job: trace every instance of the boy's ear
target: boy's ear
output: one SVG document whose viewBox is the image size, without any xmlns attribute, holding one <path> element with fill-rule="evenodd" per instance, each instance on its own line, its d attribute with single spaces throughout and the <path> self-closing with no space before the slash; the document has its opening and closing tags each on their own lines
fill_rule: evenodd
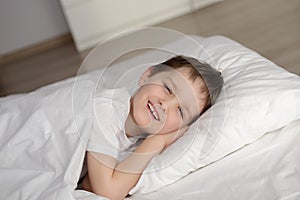
<svg viewBox="0 0 300 200">
<path fill-rule="evenodd" d="M 140 77 L 138 81 L 138 85 L 141 86 L 145 83 L 143 82 L 145 82 L 149 79 L 151 72 L 153 68 L 152 66 L 150 67 L 146 70 L 144 72 Z"/>
</svg>

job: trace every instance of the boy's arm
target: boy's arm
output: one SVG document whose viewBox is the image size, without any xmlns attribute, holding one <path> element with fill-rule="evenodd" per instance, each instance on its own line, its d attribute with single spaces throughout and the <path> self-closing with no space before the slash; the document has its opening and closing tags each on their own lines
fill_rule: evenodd
<svg viewBox="0 0 300 200">
<path fill-rule="evenodd" d="M 184 134 L 187 129 L 187 127 L 176 132 L 164 135 L 157 135 L 146 138 L 134 152 L 120 163 L 117 163 L 116 159 L 106 155 L 98 153 L 92 152 L 87 152 L 88 176 L 89 180 L 92 191 L 97 194 L 107 197 L 113 200 L 124 199 L 130 190 L 130 189 L 134 187 L 138 181 L 143 171 L 154 156 L 158 155 L 162 150 L 171 144 Z"/>
</svg>

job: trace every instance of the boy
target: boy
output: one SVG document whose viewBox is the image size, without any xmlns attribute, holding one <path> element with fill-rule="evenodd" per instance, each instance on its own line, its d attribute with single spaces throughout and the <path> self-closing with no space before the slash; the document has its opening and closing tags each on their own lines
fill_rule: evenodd
<svg viewBox="0 0 300 200">
<path fill-rule="evenodd" d="M 135 94 L 131 97 L 119 89 L 104 92 L 100 95 L 98 103 L 100 108 L 96 108 L 96 112 L 112 113 L 110 115 L 102 116 L 100 125 L 101 127 L 97 136 L 92 135 L 87 148 L 87 158 L 88 174 L 83 181 L 83 189 L 91 191 L 99 195 L 107 197 L 113 200 L 124 199 L 130 190 L 135 186 L 144 170 L 153 157 L 157 155 L 183 135 L 188 129 L 189 125 L 193 123 L 196 119 L 214 103 L 221 90 L 223 84 L 223 80 L 220 73 L 205 63 L 200 62 L 194 58 L 182 56 L 176 56 L 160 64 L 150 67 L 143 73 L 138 82 L 139 87 Z M 126 151 L 137 141 L 139 137 L 145 133 L 149 134 L 131 154 L 122 160 L 118 157 L 122 152 Z M 118 118 L 120 122 L 113 122 L 113 118 Z M 115 108 L 115 111 L 108 110 Z M 100 145 L 96 144 L 99 142 L 103 144 Z M 128 107 L 124 106 L 128 103 Z M 116 127 L 114 123 L 118 124 Z"/>
</svg>

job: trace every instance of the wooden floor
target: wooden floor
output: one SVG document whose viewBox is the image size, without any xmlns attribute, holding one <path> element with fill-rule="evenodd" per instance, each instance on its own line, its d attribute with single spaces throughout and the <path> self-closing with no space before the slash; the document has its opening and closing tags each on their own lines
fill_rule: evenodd
<svg viewBox="0 0 300 200">
<path fill-rule="evenodd" d="M 189 14 L 169 21 L 156 26 L 174 29 L 187 34 L 195 34 L 203 36 L 224 35 L 256 51 L 281 66 L 294 73 L 300 75 L 300 0 L 226 0 Z M 34 90 L 42 86 L 76 75 L 78 69 L 84 57 L 89 51 L 79 54 L 76 52 L 74 44 L 70 41 L 59 46 L 32 56 L 28 56 L 24 58 L 2 62 L 0 66 L 0 95 L 3 96 L 16 93 L 27 92 Z"/>
</svg>

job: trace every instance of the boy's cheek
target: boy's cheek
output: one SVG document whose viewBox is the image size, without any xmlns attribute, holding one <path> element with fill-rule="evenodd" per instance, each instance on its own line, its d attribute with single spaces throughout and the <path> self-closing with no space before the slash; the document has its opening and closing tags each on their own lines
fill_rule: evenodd
<svg viewBox="0 0 300 200">
<path fill-rule="evenodd" d="M 160 134 L 166 134 L 171 133 L 178 130 L 181 126 L 180 122 L 182 121 L 174 120 L 176 121 L 169 121 L 165 123 L 160 132 Z"/>
</svg>

